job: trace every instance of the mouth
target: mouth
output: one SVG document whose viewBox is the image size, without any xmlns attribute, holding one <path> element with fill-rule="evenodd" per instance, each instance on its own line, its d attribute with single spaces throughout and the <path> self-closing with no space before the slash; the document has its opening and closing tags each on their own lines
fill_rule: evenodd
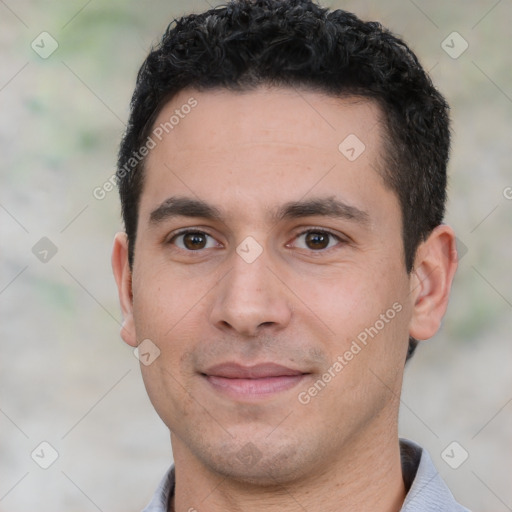
<svg viewBox="0 0 512 512">
<path fill-rule="evenodd" d="M 252 366 L 245 366 L 234 363 L 225 363 L 210 368 L 202 374 L 211 388 L 216 392 L 235 399 L 252 399 L 265 398 L 292 389 L 310 373 L 271 363 L 265 363 Z"/>
</svg>

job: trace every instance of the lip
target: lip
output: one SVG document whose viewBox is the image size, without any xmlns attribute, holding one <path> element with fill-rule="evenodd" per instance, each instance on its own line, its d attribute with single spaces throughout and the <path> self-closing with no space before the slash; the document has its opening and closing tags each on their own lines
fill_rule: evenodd
<svg viewBox="0 0 512 512">
<path fill-rule="evenodd" d="M 262 363 L 251 366 L 246 366 L 231 362 L 227 362 L 212 367 L 203 372 L 205 375 L 235 379 L 258 379 L 272 377 L 289 376 L 300 375 L 304 373 L 299 370 L 293 369 L 273 363 Z"/>
<path fill-rule="evenodd" d="M 252 366 L 245 366 L 235 363 L 229 362 L 211 367 L 202 374 L 213 390 L 217 392 L 235 399 L 252 399 L 265 398 L 288 390 L 294 387 L 309 374 L 301 371 L 273 363 L 263 363 Z"/>
</svg>

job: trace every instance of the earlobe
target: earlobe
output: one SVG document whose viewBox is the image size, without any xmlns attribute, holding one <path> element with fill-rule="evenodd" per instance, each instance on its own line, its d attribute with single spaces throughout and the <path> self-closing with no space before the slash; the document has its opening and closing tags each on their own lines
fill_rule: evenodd
<svg viewBox="0 0 512 512">
<path fill-rule="evenodd" d="M 446 310 L 453 279 L 457 266 L 457 257 L 454 231 L 448 226 L 443 224 L 435 228 L 426 241 L 422 243 L 418 249 L 415 260 L 415 264 L 411 279 L 411 294 L 413 311 L 409 329 L 409 333 L 414 339 L 425 340 L 434 336 L 438 330 Z"/>
<path fill-rule="evenodd" d="M 132 280 L 132 276 L 128 258 L 128 241 L 125 233 L 117 233 L 115 237 L 112 253 L 112 267 L 118 290 L 119 299 L 123 317 L 123 322 L 120 333 L 123 340 L 129 345 L 134 347 L 137 345 L 133 313 Z"/>
</svg>

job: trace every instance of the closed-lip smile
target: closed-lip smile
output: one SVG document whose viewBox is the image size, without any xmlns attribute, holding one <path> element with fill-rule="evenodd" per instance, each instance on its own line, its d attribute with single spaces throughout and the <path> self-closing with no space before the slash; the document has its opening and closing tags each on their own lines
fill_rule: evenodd
<svg viewBox="0 0 512 512">
<path fill-rule="evenodd" d="M 207 368 L 202 374 L 212 388 L 217 392 L 235 399 L 248 400 L 262 398 L 267 398 L 272 395 L 288 390 L 295 386 L 309 373 L 270 362 L 247 366 L 232 362 L 227 362 Z"/>
</svg>

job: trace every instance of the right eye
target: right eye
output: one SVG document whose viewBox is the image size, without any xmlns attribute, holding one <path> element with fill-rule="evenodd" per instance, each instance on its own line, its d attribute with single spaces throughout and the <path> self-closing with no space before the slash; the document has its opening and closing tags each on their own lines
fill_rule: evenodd
<svg viewBox="0 0 512 512">
<path fill-rule="evenodd" d="M 182 250 L 191 251 L 197 251 L 218 246 L 214 238 L 205 232 L 194 230 L 184 230 L 172 236 L 168 243 L 175 245 Z"/>
</svg>

